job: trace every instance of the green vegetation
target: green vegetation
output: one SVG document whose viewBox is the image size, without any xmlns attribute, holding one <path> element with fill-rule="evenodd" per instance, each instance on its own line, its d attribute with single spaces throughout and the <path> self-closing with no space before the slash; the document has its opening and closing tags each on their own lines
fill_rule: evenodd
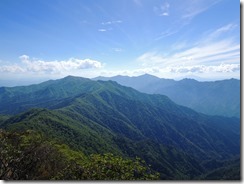
<svg viewBox="0 0 244 184">
<path fill-rule="evenodd" d="M 126 138 L 125 136 L 112 134 L 107 129 L 101 128 L 95 129 L 95 125 L 90 121 L 90 128 L 85 126 L 79 125 L 80 122 L 72 121 L 66 116 L 58 112 L 42 109 L 33 109 L 25 113 L 12 117 L 3 124 L 7 126 L 4 128 L 12 132 L 22 132 L 31 129 L 36 131 L 60 144 L 67 144 L 72 150 L 81 151 L 87 156 L 96 153 L 111 153 L 115 155 L 118 155 L 129 158 L 134 158 L 139 157 L 145 160 L 149 164 L 153 166 L 151 167 L 161 173 L 161 179 L 172 179 L 176 178 L 183 179 L 190 179 L 197 175 L 201 174 L 202 170 L 201 166 L 197 163 L 195 159 L 190 158 L 190 156 L 178 150 L 159 144 L 152 140 L 143 138 L 143 135 L 139 138 L 143 140 L 134 140 Z"/>
<path fill-rule="evenodd" d="M 29 131 L 18 133 L 12 133 L 1 130 L 0 133 L 0 164 L 0 179 L 7 180 L 75 180 L 154 180 L 159 178 L 159 174 L 151 170 L 144 162 L 137 158 L 135 160 L 127 159 L 111 154 L 94 154 L 87 157 L 81 152 L 71 150 L 67 145 L 59 145 L 46 139 L 42 136 L 33 131 Z"/>
<path fill-rule="evenodd" d="M 164 95 L 147 95 L 128 87 L 124 87 L 114 82 L 94 81 L 69 76 L 63 79 L 47 82 L 37 85 L 13 88 L 1 88 L 4 92 L 0 94 L 0 112 L 13 115 L 0 117 L 0 128 L 10 132 L 10 134 L 20 134 L 29 130 L 33 131 L 38 135 L 44 136 L 47 141 L 42 145 L 54 154 L 60 154 L 65 166 L 56 174 L 49 177 L 54 179 L 88 179 L 91 175 L 97 179 L 105 179 L 107 168 L 101 162 L 111 163 L 113 170 L 109 174 L 110 179 L 120 179 L 130 177 L 137 179 L 143 179 L 150 178 L 150 172 L 144 169 L 128 173 L 132 165 L 144 166 L 151 165 L 151 169 L 160 173 L 160 179 L 172 180 L 177 179 L 196 179 L 213 178 L 224 179 L 220 172 L 226 173 L 223 162 L 228 161 L 228 170 L 232 171 L 239 167 L 235 160 L 240 157 L 240 119 L 204 115 L 182 106 L 177 105 Z M 228 178 L 237 179 L 238 173 L 232 173 Z M 92 171 L 96 170 L 103 171 L 99 176 Z M 138 158 L 144 159 L 145 163 L 133 159 Z M 118 171 L 118 166 L 121 171 L 128 171 L 126 175 Z M 86 171 L 80 170 L 80 163 Z M 73 175 L 66 174 L 72 171 Z"/>
<path fill-rule="evenodd" d="M 191 108 L 205 114 L 213 115 L 217 115 L 240 118 L 240 80 L 234 79 L 225 80 L 208 82 L 200 82 L 193 79 L 185 79 L 178 81 L 171 79 L 165 79 L 156 77 L 151 75 L 146 74 L 141 76 L 135 77 L 122 76 L 106 77 L 98 77 L 94 80 L 101 80 L 106 81 L 110 80 L 115 81 L 122 85 L 131 87 L 142 92 L 152 94 L 160 94 L 168 96 L 171 99 L 178 104 Z"/>
<path fill-rule="evenodd" d="M 11 117 L 8 115 L 0 115 L 0 127 L 3 122 L 4 124 L 4 120 L 5 121 L 9 118 Z"/>
</svg>

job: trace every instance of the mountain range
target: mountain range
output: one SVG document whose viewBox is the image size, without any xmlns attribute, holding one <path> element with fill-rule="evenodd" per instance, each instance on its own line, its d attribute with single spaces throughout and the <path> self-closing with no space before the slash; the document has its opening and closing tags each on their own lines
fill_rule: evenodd
<svg viewBox="0 0 244 184">
<path fill-rule="evenodd" d="M 240 118 L 240 80 L 235 79 L 231 79 L 216 81 L 200 82 L 196 80 L 192 79 L 183 79 L 178 81 L 170 79 L 159 78 L 148 74 L 137 76 L 138 77 L 120 76 L 120 75 L 112 77 L 97 77 L 93 80 L 102 80 L 106 81 L 110 80 L 115 81 L 122 85 L 126 86 L 131 87 L 139 91 L 150 94 L 162 94 L 168 96 L 172 100 L 178 104 L 191 108 L 199 112 L 210 115 L 218 115 L 232 117 L 232 116 Z"/>
<path fill-rule="evenodd" d="M 138 91 L 130 87 L 123 86 L 113 81 L 96 81 L 85 78 L 69 76 L 62 79 L 49 81 L 34 85 L 14 87 L 0 87 L 0 127 L 8 131 L 16 131 L 33 130 L 39 132 L 56 141 L 67 145 L 74 150 L 81 150 L 84 154 L 103 153 L 111 153 L 125 157 L 132 158 L 138 157 L 146 161 L 146 163 L 151 165 L 152 169 L 160 173 L 160 178 L 168 180 L 177 179 L 224 179 L 240 179 L 240 119 L 236 117 L 212 116 L 203 114 L 186 107 L 177 104 L 168 97 L 160 94 L 146 94 Z"/>
</svg>

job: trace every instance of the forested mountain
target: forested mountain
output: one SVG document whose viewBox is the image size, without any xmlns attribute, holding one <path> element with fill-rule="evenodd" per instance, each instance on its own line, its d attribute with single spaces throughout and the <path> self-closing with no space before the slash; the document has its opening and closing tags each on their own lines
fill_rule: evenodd
<svg viewBox="0 0 244 184">
<path fill-rule="evenodd" d="M 141 93 L 129 87 L 122 86 L 115 82 L 111 81 L 94 81 L 83 78 L 69 76 L 59 80 L 49 81 L 36 85 L 8 88 L 6 87 L 0 88 L 0 113 L 5 116 L 0 117 L 0 127 L 10 132 L 21 132 L 29 130 L 37 132 L 59 144 L 65 144 L 72 150 L 84 153 L 85 155 L 96 154 L 112 154 L 131 159 L 138 157 L 145 160 L 146 164 L 151 166 L 152 170 L 160 173 L 160 178 L 169 180 L 176 179 L 221 179 L 222 174 L 227 172 L 224 166 L 228 166 L 229 171 L 232 171 L 229 177 L 225 176 L 225 179 L 240 179 L 240 164 L 238 161 L 240 153 L 240 119 L 217 116 L 210 116 L 198 113 L 188 108 L 176 104 L 167 97 L 163 95 L 153 95 Z"/>
<path fill-rule="evenodd" d="M 185 79 L 177 81 L 170 79 L 165 79 L 156 77 L 151 75 L 146 74 L 136 77 L 121 76 L 107 77 L 98 77 L 93 80 L 102 80 L 106 81 L 110 80 L 115 81 L 122 85 L 131 87 L 142 92 L 150 94 L 162 94 L 167 96 L 171 99 L 178 104 L 186 106 L 200 112 L 211 115 L 218 115 L 231 117 L 234 116 L 240 118 L 240 81 L 236 79 L 222 80 L 218 81 L 204 82 L 200 82 L 193 79 Z"/>
</svg>

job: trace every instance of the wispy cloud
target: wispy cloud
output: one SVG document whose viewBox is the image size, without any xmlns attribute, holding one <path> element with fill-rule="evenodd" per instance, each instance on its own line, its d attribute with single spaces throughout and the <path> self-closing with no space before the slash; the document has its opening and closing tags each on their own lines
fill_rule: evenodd
<svg viewBox="0 0 244 184">
<path fill-rule="evenodd" d="M 221 1 L 222 0 L 200 0 L 194 1 L 190 0 L 186 0 L 185 2 L 184 0 L 184 5 L 180 8 L 182 8 L 181 11 L 182 11 L 181 18 L 186 19 L 192 19 L 199 14 L 202 13 L 210 8 Z"/>
<path fill-rule="evenodd" d="M 235 24 L 231 23 L 227 25 L 226 25 L 222 27 L 221 27 L 212 33 L 212 34 L 217 35 L 222 34 L 222 33 L 230 31 L 236 28 L 238 26 Z"/>
<path fill-rule="evenodd" d="M 6 65 L 0 66 L 0 72 L 3 73 L 22 73 L 26 71 L 25 69 L 21 67 L 16 64 L 12 64 L 14 65 Z"/>
<path fill-rule="evenodd" d="M 218 65 L 212 65 L 208 66 L 204 65 L 186 66 L 180 66 L 168 67 L 167 70 L 174 73 L 209 73 L 213 72 L 226 73 L 240 71 L 240 64 L 222 64 Z"/>
<path fill-rule="evenodd" d="M 100 62 L 95 60 L 87 59 L 81 59 L 71 58 L 67 60 L 60 61 L 54 60 L 56 61 L 47 61 L 36 59 L 32 59 L 28 56 L 27 55 L 23 55 L 19 57 L 22 63 L 18 64 L 0 66 L 0 70 L 1 72 L 14 73 L 29 73 L 44 73 L 49 74 L 76 71 L 74 70 L 93 69 L 102 68 L 103 64 Z"/>
<path fill-rule="evenodd" d="M 113 30 L 113 25 L 115 24 L 119 24 L 123 22 L 120 20 L 113 20 L 115 21 L 111 21 L 103 22 L 101 23 L 102 27 L 101 25 L 102 28 L 98 29 L 99 32 L 105 32 Z"/>
<path fill-rule="evenodd" d="M 122 52 L 124 50 L 121 48 L 112 48 L 113 51 L 118 52 Z"/>
<path fill-rule="evenodd" d="M 222 35 L 226 33 L 230 32 L 234 30 L 238 27 L 236 24 L 231 23 L 226 25 L 225 25 L 209 33 L 210 32 L 204 33 L 206 34 L 202 37 L 205 37 L 201 40 L 200 40 L 201 42 L 205 41 L 206 42 L 217 39 Z"/>
<path fill-rule="evenodd" d="M 189 24 L 190 24 L 193 19 L 198 15 L 205 12 L 206 11 L 213 6 L 221 1 L 222 0 L 194 0 L 196 1 L 190 0 L 183 0 L 179 6 L 179 2 L 177 5 L 172 2 L 169 5 L 168 1 L 163 4 L 154 7 L 153 9 L 155 13 L 159 16 L 169 16 L 170 14 L 171 20 L 166 29 L 161 32 L 155 39 L 157 41 L 166 37 L 172 36 L 173 35 L 177 33 L 183 28 Z"/>
<path fill-rule="evenodd" d="M 106 32 L 108 30 L 106 29 L 98 29 L 99 32 Z"/>
<path fill-rule="evenodd" d="M 171 47 L 175 48 L 171 54 L 165 54 L 161 52 L 153 51 L 146 52 L 137 58 L 137 60 L 141 65 L 143 67 L 157 67 L 160 69 L 167 68 L 167 72 L 180 73 L 189 73 L 224 72 L 235 72 L 240 70 L 240 44 L 230 37 L 223 37 L 229 32 L 236 28 L 236 25 L 232 24 L 228 24 L 210 32 L 197 42 L 186 45 L 185 42 L 176 43 Z"/>
<path fill-rule="evenodd" d="M 156 41 L 169 36 L 176 34 L 180 29 L 179 28 L 177 29 L 173 28 L 169 28 L 165 30 L 160 33 L 154 40 Z"/>
<path fill-rule="evenodd" d="M 153 9 L 155 13 L 159 16 L 169 16 L 169 12 L 170 4 L 167 2 L 165 2 L 165 3 L 159 6 L 154 6 Z"/>
<path fill-rule="evenodd" d="M 182 60 L 186 62 L 188 62 L 185 58 L 192 58 L 189 62 L 205 63 L 210 63 L 214 61 L 218 62 L 225 59 L 233 58 L 239 58 L 239 54 L 240 54 L 239 50 L 240 48 L 239 44 L 233 43 L 231 40 L 227 39 L 228 40 L 224 40 L 204 45 L 199 45 L 186 50 L 175 54 L 171 57 L 177 60 Z"/>
<path fill-rule="evenodd" d="M 133 0 L 134 4 L 138 6 L 142 6 L 142 4 L 141 0 Z"/>
<path fill-rule="evenodd" d="M 118 24 L 122 23 L 122 21 L 120 20 L 114 20 L 116 21 L 111 21 L 103 22 L 100 24 L 105 25 Z"/>
<path fill-rule="evenodd" d="M 175 43 L 171 46 L 172 48 L 170 49 L 175 50 L 179 50 L 183 49 L 187 46 L 187 42 L 186 41 L 182 41 L 180 42 Z"/>
<path fill-rule="evenodd" d="M 191 65 L 194 64 L 211 64 L 215 63 L 217 64 L 221 62 L 233 62 L 231 61 L 239 62 L 240 56 L 240 45 L 235 43 L 231 42 L 231 40 L 224 40 L 214 43 L 210 43 L 207 45 L 199 45 L 183 51 L 179 52 L 177 52 L 169 56 L 164 56 L 164 55 L 157 52 L 147 52 L 137 58 L 137 61 L 141 62 L 143 67 L 144 66 L 152 66 L 159 65 L 163 67 L 170 65 L 187 64 Z"/>
<path fill-rule="evenodd" d="M 100 32 L 105 32 L 112 31 L 114 29 L 112 28 L 101 28 L 97 30 Z"/>
<path fill-rule="evenodd" d="M 141 55 L 137 57 L 136 62 L 140 64 L 140 67 L 134 69 L 111 71 L 106 70 L 102 70 L 101 75 L 109 76 L 118 75 L 122 75 L 135 76 L 147 73 L 161 77 L 172 78 L 183 78 L 187 76 L 192 76 L 199 77 L 212 80 L 213 79 L 236 78 L 240 78 L 240 45 L 238 41 L 236 41 L 235 37 L 230 33 L 239 27 L 234 24 L 230 23 L 223 26 L 219 27 L 214 30 L 210 30 L 196 41 L 195 42 L 191 42 L 188 40 L 182 38 L 180 42 L 172 44 L 170 52 L 164 52 L 156 50 L 146 52 Z"/>
</svg>

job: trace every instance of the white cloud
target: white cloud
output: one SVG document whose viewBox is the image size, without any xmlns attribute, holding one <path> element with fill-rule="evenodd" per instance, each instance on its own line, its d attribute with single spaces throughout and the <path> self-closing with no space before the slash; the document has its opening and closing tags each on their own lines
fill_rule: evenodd
<svg viewBox="0 0 244 184">
<path fill-rule="evenodd" d="M 177 33 L 183 28 L 187 25 L 191 23 L 192 19 L 198 15 L 206 11 L 210 8 L 222 0 L 185 0 L 181 2 L 176 4 L 177 3 L 173 2 L 172 1 L 170 5 L 167 1 L 162 5 L 158 5 L 153 8 L 154 12 L 159 16 L 169 16 L 170 14 L 171 19 L 170 23 L 167 24 L 167 28 L 160 33 L 159 34 L 155 39 L 157 41 L 166 37 L 173 35 Z"/>
<path fill-rule="evenodd" d="M 103 64 L 100 62 L 95 60 L 87 59 L 82 60 L 82 59 L 71 58 L 67 60 L 59 61 L 45 61 L 37 59 L 30 59 L 30 57 L 26 55 L 23 55 L 19 57 L 21 61 L 21 64 L 17 64 L 1 66 L 0 69 L 1 72 L 12 73 L 24 73 L 22 72 L 31 73 L 40 73 L 53 74 L 58 73 L 69 72 L 86 69 L 97 69 L 102 68 Z"/>
<path fill-rule="evenodd" d="M 186 41 L 182 41 L 182 42 L 175 43 L 173 44 L 171 49 L 174 50 L 180 50 L 185 48 L 186 46 L 187 48 L 187 42 Z"/>
<path fill-rule="evenodd" d="M 111 49 L 115 52 L 122 52 L 124 50 L 121 48 L 113 48 Z"/>
<path fill-rule="evenodd" d="M 113 26 L 112 28 L 113 24 L 119 24 L 123 22 L 120 20 L 115 20 L 113 21 L 102 22 L 101 24 L 103 28 L 98 29 L 99 32 L 105 32 L 113 30 Z M 109 26 L 111 27 L 108 27 Z"/>
<path fill-rule="evenodd" d="M 5 73 L 20 73 L 25 72 L 25 69 L 15 64 L 13 65 L 8 65 L 0 66 L 0 72 Z"/>
<path fill-rule="evenodd" d="M 102 28 L 98 29 L 99 32 L 103 32 L 112 31 L 114 29 L 110 27 L 111 28 L 105 28 L 107 29 Z"/>
<path fill-rule="evenodd" d="M 204 36 L 204 40 L 200 40 L 203 41 L 207 42 L 210 41 L 217 39 L 224 34 L 225 34 L 232 31 L 233 30 L 237 28 L 237 25 L 235 24 L 230 23 L 230 24 L 225 25 L 215 30 L 210 33 L 205 33 L 206 36 Z"/>
<path fill-rule="evenodd" d="M 98 29 L 99 32 L 106 32 L 108 30 L 106 29 Z"/>
<path fill-rule="evenodd" d="M 180 64 L 183 65 L 183 64 L 188 65 L 197 65 L 202 64 L 206 65 L 213 64 L 218 64 L 224 62 L 232 62 L 239 63 L 240 61 L 240 45 L 234 43 L 229 40 L 225 40 L 214 43 L 210 43 L 206 45 L 199 45 L 183 51 L 177 52 L 171 55 L 165 56 L 157 52 L 147 52 L 138 57 L 136 60 L 140 62 L 142 66 L 146 66 L 148 67 L 153 66 L 166 67 L 170 65 L 171 66 L 175 66 Z"/>
<path fill-rule="evenodd" d="M 169 36 L 176 34 L 179 30 L 180 29 L 173 29 L 169 28 L 167 29 L 162 32 L 161 32 L 159 36 L 155 38 L 156 41 Z"/>
<path fill-rule="evenodd" d="M 238 60 L 240 53 L 240 45 L 232 42 L 233 41 L 226 39 L 228 40 L 224 40 L 216 42 L 196 46 L 182 52 L 177 53 L 172 56 L 172 60 L 176 62 L 182 60 L 184 60 L 184 58 L 194 58 L 194 62 L 199 63 L 210 63 L 214 61 L 219 61 L 228 58 L 237 58 Z M 189 61 L 192 62 L 192 60 Z"/>
<path fill-rule="evenodd" d="M 136 60 L 144 70 L 150 72 L 149 68 L 154 68 L 155 73 L 150 73 L 156 75 L 163 77 L 167 76 L 168 78 L 172 78 L 179 77 L 183 78 L 188 75 L 194 75 L 199 77 L 210 78 L 224 78 L 231 77 L 240 78 L 240 43 L 231 37 L 227 36 L 232 31 L 237 27 L 235 24 L 228 24 L 218 28 L 205 34 L 196 42 L 191 43 L 187 41 L 172 44 L 170 52 L 148 51 L 139 56 Z"/>
<path fill-rule="evenodd" d="M 186 44 L 186 42 L 175 43 L 172 45 L 171 54 L 166 55 L 163 53 L 154 51 L 150 51 L 143 54 L 136 59 L 139 61 L 143 67 L 152 67 L 157 66 L 159 67 L 176 66 L 180 64 L 189 66 L 194 65 L 218 65 L 223 62 L 227 64 L 240 63 L 240 43 L 233 40 L 236 40 L 225 36 L 229 34 L 229 33 L 237 27 L 235 24 L 228 24 L 215 30 L 203 35 L 198 41 L 194 43 L 190 43 Z M 222 37 L 222 40 L 218 39 Z"/>
<path fill-rule="evenodd" d="M 210 8 L 221 1 L 222 0 L 199 0 L 195 1 L 189 0 L 184 0 L 184 3 L 181 4 L 184 6 L 180 6 L 181 8 L 181 18 L 184 19 L 192 19 L 199 14 L 202 13 Z"/>
<path fill-rule="evenodd" d="M 116 20 L 112 21 L 103 22 L 100 24 L 105 25 L 118 24 L 122 23 L 122 21 L 120 20 Z"/>
<path fill-rule="evenodd" d="M 166 2 L 160 6 L 159 7 L 155 6 L 154 7 L 153 9 L 155 13 L 159 16 L 169 16 L 169 12 L 170 4 L 167 2 Z"/>
<path fill-rule="evenodd" d="M 24 63 L 29 63 L 29 58 L 30 60 L 29 56 L 25 55 L 23 55 L 18 58 Z"/>
<path fill-rule="evenodd" d="M 227 32 L 236 28 L 238 26 L 235 24 L 228 24 L 226 25 L 222 27 L 221 27 L 214 32 L 213 34 L 221 34 L 225 32 Z"/>
<path fill-rule="evenodd" d="M 240 64 L 221 64 L 219 65 L 212 65 L 208 66 L 204 65 L 186 66 L 178 66 L 170 67 L 166 68 L 171 72 L 176 73 L 189 73 L 187 74 L 196 73 L 206 73 L 217 72 L 224 73 L 235 72 L 240 71 Z"/>
<path fill-rule="evenodd" d="M 166 58 L 156 52 L 147 52 L 137 58 L 137 61 L 141 62 L 143 66 L 151 66 L 161 64 L 166 60 Z"/>
<path fill-rule="evenodd" d="M 123 70 L 104 70 L 100 72 L 101 77 L 102 76 L 107 76 L 109 77 L 117 75 L 134 76 L 142 75 L 145 74 L 149 74 L 157 76 L 163 78 L 169 78 L 180 79 L 188 77 L 193 78 L 199 79 L 199 76 L 203 80 L 213 80 L 231 78 L 240 78 L 240 64 L 221 64 L 219 65 L 212 65 L 208 66 L 204 65 L 186 66 L 179 66 L 161 67 L 163 68 L 157 67 L 149 67 L 133 69 Z"/>
<path fill-rule="evenodd" d="M 161 67 L 161 68 L 156 66 L 154 67 L 147 67 L 134 69 L 116 70 L 102 70 L 99 75 L 101 76 L 105 76 L 109 77 L 117 75 L 132 76 L 136 76 L 145 74 L 149 74 L 157 76 L 163 78 L 167 78 L 182 79 L 187 77 L 190 78 L 194 78 L 198 80 L 201 78 L 201 80 L 214 80 L 230 78 L 240 78 L 240 64 L 220 64 L 218 65 L 214 65 L 208 66 L 204 65 L 186 66 L 177 66 Z"/>
</svg>

